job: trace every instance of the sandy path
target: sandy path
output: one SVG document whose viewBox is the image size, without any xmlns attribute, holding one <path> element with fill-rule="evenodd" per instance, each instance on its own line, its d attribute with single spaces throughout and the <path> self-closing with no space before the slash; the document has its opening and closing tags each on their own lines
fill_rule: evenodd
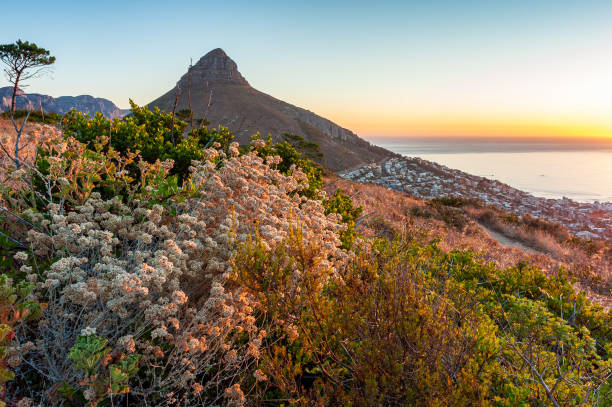
<svg viewBox="0 0 612 407">
<path fill-rule="evenodd" d="M 540 254 L 542 253 L 532 248 L 527 246 L 516 240 L 510 238 L 498 232 L 492 230 L 488 228 L 482 224 L 478 223 L 481 228 L 492 238 L 496 240 L 499 244 L 503 246 L 515 248 L 520 249 L 531 254 Z"/>
</svg>

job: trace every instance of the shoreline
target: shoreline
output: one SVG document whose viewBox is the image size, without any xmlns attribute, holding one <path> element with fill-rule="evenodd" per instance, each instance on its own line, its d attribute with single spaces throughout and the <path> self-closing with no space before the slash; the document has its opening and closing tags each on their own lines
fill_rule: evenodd
<svg viewBox="0 0 612 407">
<path fill-rule="evenodd" d="M 485 205 L 492 205 L 519 216 L 527 214 L 534 217 L 559 223 L 565 226 L 576 237 L 586 240 L 595 240 L 600 239 L 612 241 L 612 203 L 596 203 L 578 202 L 568 198 L 555 199 L 541 198 L 498 181 L 474 175 L 430 161 L 415 157 L 402 156 L 388 159 L 376 165 L 367 165 L 348 171 L 340 172 L 340 177 L 354 181 L 374 183 L 424 199 L 430 199 L 438 197 L 455 197 L 478 200 Z"/>
</svg>

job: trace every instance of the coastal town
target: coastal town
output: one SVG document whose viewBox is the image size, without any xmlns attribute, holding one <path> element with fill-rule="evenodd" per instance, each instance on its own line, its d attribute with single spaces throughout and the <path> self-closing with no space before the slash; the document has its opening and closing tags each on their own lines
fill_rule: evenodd
<svg viewBox="0 0 612 407">
<path fill-rule="evenodd" d="M 574 235 L 585 240 L 605 239 L 612 242 L 612 202 L 601 203 L 597 202 L 591 203 L 577 202 L 567 198 L 555 199 L 540 198 L 495 180 L 473 175 L 432 162 L 415 157 L 396 157 L 381 162 L 363 166 L 340 174 L 342 178 L 363 182 L 379 184 L 391 189 L 397 190 L 422 199 L 431 199 L 437 197 L 457 197 L 467 199 L 474 199 L 485 205 L 492 205 L 519 216 L 526 214 L 562 224 Z"/>
</svg>

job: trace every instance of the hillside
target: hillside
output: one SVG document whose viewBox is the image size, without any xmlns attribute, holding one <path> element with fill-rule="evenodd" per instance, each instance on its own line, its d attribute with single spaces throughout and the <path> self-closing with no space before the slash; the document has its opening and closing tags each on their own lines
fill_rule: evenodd
<svg viewBox="0 0 612 407">
<path fill-rule="evenodd" d="M 167 114 L 137 107 L 122 121 L 76 115 L 65 117 L 61 136 L 51 128 L 31 126 L 37 134 L 23 140 L 39 145 L 39 157 L 18 169 L 8 160 L 2 164 L 14 186 L 0 192 L 8 207 L 0 209 L 0 279 L 5 355 L 0 355 L 0 373 L 9 379 L 0 390 L 6 405 L 98 405 L 137 406 L 180 405 L 374 405 L 436 405 L 471 406 L 514 405 L 608 405 L 612 391 L 611 331 L 612 313 L 587 297 L 606 305 L 594 289 L 609 289 L 575 264 L 580 248 L 564 259 L 557 253 L 532 253 L 498 244 L 477 223 L 484 208 L 460 200 L 422 200 L 376 185 L 358 183 L 335 176 L 323 180 L 322 173 L 288 144 L 257 140 L 248 148 L 240 148 L 227 131 L 205 127 L 188 131 L 186 138 L 174 138 L 188 126 Z M 489 220 L 504 220 L 508 214 L 490 213 Z"/>
<path fill-rule="evenodd" d="M 42 108 L 45 112 L 51 112 L 63 114 L 73 109 L 92 116 L 99 112 L 103 114 L 104 117 L 109 118 L 123 117 L 128 111 L 118 108 L 114 103 L 107 99 L 94 97 L 89 95 L 71 96 L 62 96 L 55 98 L 51 96 L 35 93 L 27 94 L 19 89 L 16 101 L 16 109 L 21 110 L 29 110 L 38 111 Z M 7 111 L 10 109 L 13 91 L 13 87 L 4 87 L 0 89 L 0 112 Z"/>
<path fill-rule="evenodd" d="M 237 69 L 237 65 L 222 49 L 216 49 L 203 56 L 191 69 L 191 108 L 195 119 L 206 118 L 212 126 L 222 125 L 228 127 L 234 134 L 238 143 L 247 144 L 253 134 L 259 132 L 263 135 L 271 134 L 275 140 L 281 140 L 283 133 L 298 134 L 308 141 L 318 143 L 324 155 L 322 161 L 323 165 L 337 171 L 380 160 L 393 155 L 385 149 L 372 145 L 352 132 L 312 112 L 277 99 L 253 88 Z M 168 113 L 173 110 L 178 91 L 179 95 L 176 111 L 189 109 L 189 76 L 187 72 L 180 79 L 175 87 L 150 103 L 148 107 L 158 107 Z"/>
<path fill-rule="evenodd" d="M 358 231 L 367 236 L 383 236 L 392 237 L 406 228 L 432 239 L 439 239 L 441 248 L 445 251 L 460 250 L 474 250 L 482 261 L 495 263 L 500 267 L 509 267 L 523 262 L 535 266 L 553 276 L 563 269 L 576 279 L 576 287 L 587 292 L 591 299 L 608 309 L 612 308 L 612 250 L 602 242 L 588 242 L 579 245 L 579 240 L 566 237 L 563 226 L 557 223 L 543 221 L 535 222 L 518 222 L 511 212 L 500 209 L 494 205 L 482 207 L 475 201 L 452 199 L 425 199 L 373 183 L 361 183 L 331 175 L 326 180 L 325 190 L 330 194 L 338 188 L 352 197 L 355 204 L 364 207 L 364 215 L 358 222 Z"/>
</svg>

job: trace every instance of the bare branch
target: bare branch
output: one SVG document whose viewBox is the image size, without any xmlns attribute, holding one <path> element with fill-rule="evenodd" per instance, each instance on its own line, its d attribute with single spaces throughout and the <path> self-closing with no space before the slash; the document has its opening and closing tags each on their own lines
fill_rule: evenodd
<svg viewBox="0 0 612 407">
<path fill-rule="evenodd" d="M 24 249 L 28 247 L 18 240 L 0 231 L 0 236 L 2 236 L 16 244 L 19 247 L 17 248 Z"/>
<path fill-rule="evenodd" d="M 560 406 L 553 394 L 551 390 L 546 383 L 543 378 L 541 374 L 535 367 L 530 360 L 526 358 L 520 350 L 510 341 L 507 341 L 510 345 L 521 358 L 530 369 L 535 376 L 536 376 L 537 380 L 544 389 L 549 399 L 555 407 L 560 407 Z"/>
<path fill-rule="evenodd" d="M 10 117 L 16 133 L 15 143 L 14 148 L 14 155 L 12 159 L 14 161 L 17 168 L 20 168 L 22 163 L 19 157 L 19 153 L 23 148 L 19 147 L 21 136 L 27 122 L 31 113 L 32 112 L 28 110 L 27 114 L 21 126 L 18 126 L 14 118 L 12 110 L 10 113 Z M 4 146 L 2 146 L 2 147 L 4 151 Z M 9 157 L 10 159 L 10 154 Z"/>
<path fill-rule="evenodd" d="M 172 113 L 171 134 L 171 141 L 174 146 L 176 146 L 176 141 L 174 135 L 175 120 L 176 110 L 181 89 L 180 88 L 180 83 L 177 83 L 176 89 L 175 99 Z"/>
</svg>

